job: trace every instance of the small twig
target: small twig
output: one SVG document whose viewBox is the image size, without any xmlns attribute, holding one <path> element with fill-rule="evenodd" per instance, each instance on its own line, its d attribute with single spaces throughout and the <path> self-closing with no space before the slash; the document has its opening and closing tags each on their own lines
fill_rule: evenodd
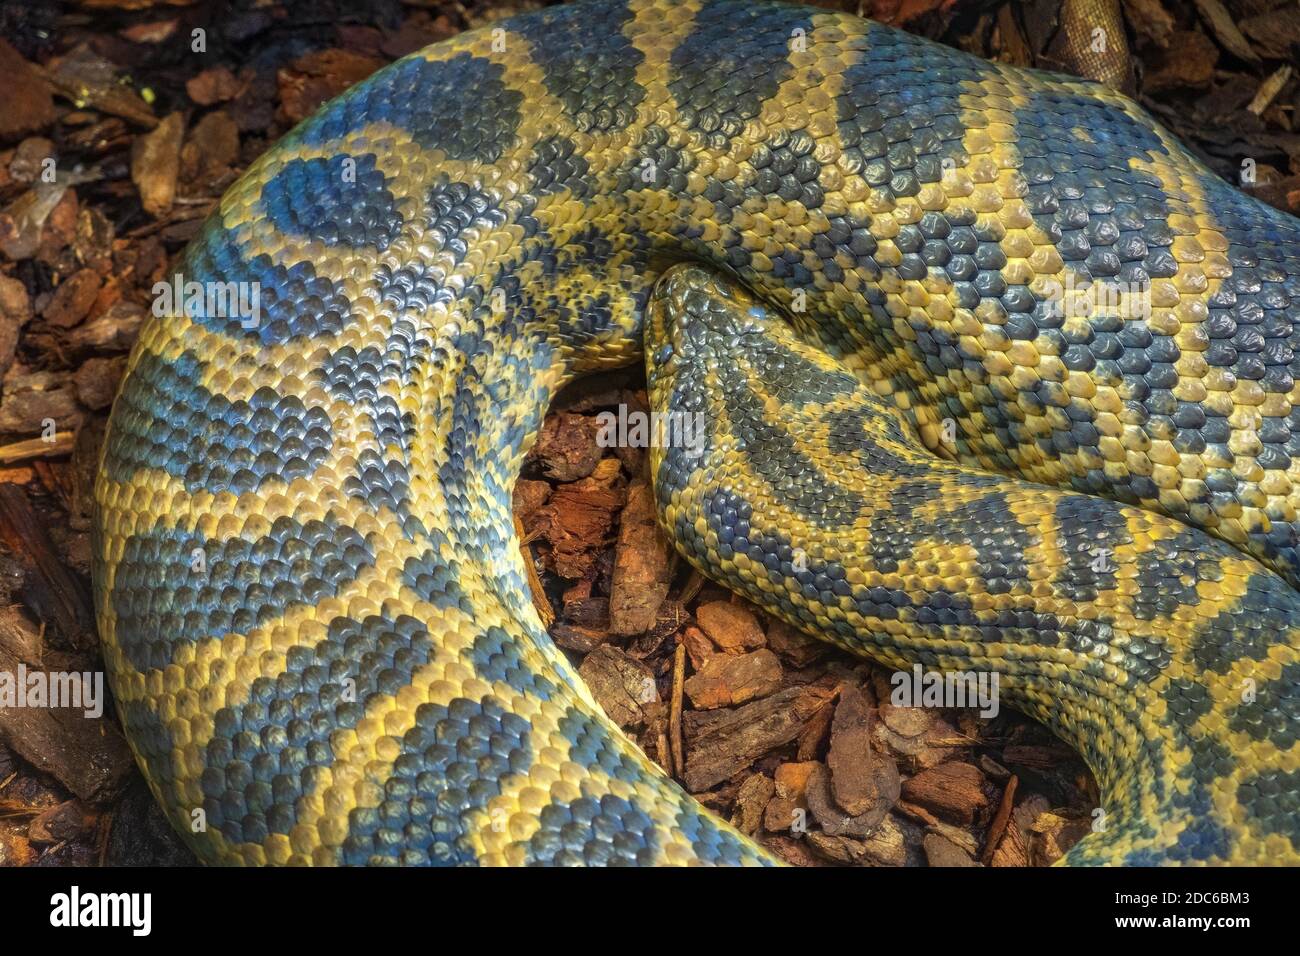
<svg viewBox="0 0 1300 956">
<path fill-rule="evenodd" d="M 36 438 L 27 439 L 0 446 L 0 465 L 7 465 L 34 458 L 43 458 L 56 457 L 71 453 L 74 443 L 74 433 L 70 431 L 56 432 L 52 439 Z"/>
<path fill-rule="evenodd" d="M 684 774 L 684 758 L 682 728 L 682 718 L 686 652 L 685 644 L 679 641 L 674 652 L 672 696 L 670 711 L 670 745 L 674 775 L 680 780 Z"/>
<path fill-rule="evenodd" d="M 980 863 L 989 864 L 1006 831 L 1012 809 L 1014 797 L 1018 786 L 1018 777 L 1013 774 L 1009 779 L 1004 790 L 1000 804 L 988 830 L 986 845 L 980 857 Z"/>
<path fill-rule="evenodd" d="M 1251 103 L 1247 107 L 1248 111 L 1257 116 L 1261 116 L 1290 80 L 1294 67 L 1287 65 L 1281 67 L 1262 83 Z"/>
<path fill-rule="evenodd" d="M 698 570 L 692 567 L 690 576 L 684 586 L 678 599 L 680 603 L 684 605 L 690 602 L 699 592 L 705 582 L 704 578 Z"/>
<path fill-rule="evenodd" d="M 513 517 L 516 536 L 520 543 L 520 553 L 524 566 L 533 604 L 544 627 L 549 628 L 555 621 L 556 615 L 545 595 L 544 586 L 533 563 L 533 555 L 526 545 L 523 526 L 518 516 Z"/>
</svg>

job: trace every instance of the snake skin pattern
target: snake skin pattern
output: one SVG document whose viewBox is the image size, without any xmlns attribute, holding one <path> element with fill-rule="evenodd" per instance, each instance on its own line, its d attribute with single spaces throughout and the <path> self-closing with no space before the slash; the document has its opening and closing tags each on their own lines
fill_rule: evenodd
<svg viewBox="0 0 1300 956">
<path fill-rule="evenodd" d="M 1093 83 L 993 64 L 876 24 L 819 9 L 729 0 L 594 0 L 536 12 L 432 46 L 373 75 L 296 128 L 231 188 L 180 264 L 185 281 L 257 291 L 255 315 L 196 297 L 144 327 L 112 414 L 96 492 L 94 595 L 118 711 L 140 765 L 171 821 L 205 861 L 252 864 L 558 864 L 773 863 L 765 851 L 699 807 L 607 720 L 536 618 L 511 520 L 511 488 L 552 396 L 579 374 L 646 358 L 655 408 L 707 414 L 703 454 L 657 448 L 651 460 L 663 524 L 691 562 L 779 616 L 885 664 L 998 670 L 1006 697 L 1079 749 L 1103 786 L 1107 824 L 1070 852 L 1069 863 L 1294 862 L 1300 859 L 1299 373 L 1300 223 L 1228 187 L 1128 100 Z M 1108 305 L 1082 306 L 1052 286 L 1116 290 Z"/>
</svg>

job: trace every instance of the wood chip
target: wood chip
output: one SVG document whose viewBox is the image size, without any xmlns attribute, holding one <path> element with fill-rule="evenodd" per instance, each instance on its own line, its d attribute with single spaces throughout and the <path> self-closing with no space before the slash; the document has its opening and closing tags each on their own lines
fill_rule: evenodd
<svg viewBox="0 0 1300 956">
<path fill-rule="evenodd" d="M 1269 59 L 1284 60 L 1291 58 L 1293 48 L 1300 44 L 1300 6 L 1293 4 L 1285 4 L 1267 12 L 1245 19 L 1241 24 L 1241 29 L 1263 56 Z"/>
<path fill-rule="evenodd" d="M 296 123 L 310 115 L 322 104 L 387 64 L 385 60 L 340 49 L 327 49 L 307 54 L 295 60 L 289 68 L 279 70 L 277 74 L 282 114 L 289 122 Z"/>
<path fill-rule="evenodd" d="M 21 330 L 32 316 L 30 299 L 23 283 L 7 276 L 0 275 L 0 376 L 4 375 L 13 363 Z"/>
<path fill-rule="evenodd" d="M 587 656 L 579 668 L 579 673 L 607 715 L 620 726 L 626 729 L 639 728 L 645 724 L 648 705 L 659 703 L 659 696 L 653 672 L 643 664 L 634 660 L 619 648 L 603 644 Z"/>
<path fill-rule="evenodd" d="M 6 140 L 43 129 L 57 118 L 49 85 L 42 77 L 40 71 L 27 61 L 4 38 L 0 38 L 0 76 L 4 77 L 4 107 L 0 111 L 0 139 Z"/>
<path fill-rule="evenodd" d="M 844 687 L 835 706 L 831 734 L 831 742 L 827 762 L 831 777 L 831 788 L 835 803 L 851 816 L 864 814 L 876 804 L 878 796 L 873 778 L 870 717 L 868 701 L 860 688 L 851 684 Z"/>
<path fill-rule="evenodd" d="M 76 796 L 88 802 L 101 803 L 112 799 L 119 792 L 134 769 L 130 752 L 114 721 L 85 717 L 84 711 L 31 706 L 0 708 L 0 741 L 40 771 L 50 774 Z M 19 671 L 17 659 L 0 650 L 0 672 L 16 675 Z M 0 486 L 1 492 L 14 486 Z"/>
<path fill-rule="evenodd" d="M 78 324 L 87 316 L 99 293 L 102 283 L 101 277 L 92 269 L 87 268 L 77 271 L 60 283 L 43 312 L 44 321 L 58 328 L 70 328 Z"/>
<path fill-rule="evenodd" d="M 1123 0 L 1127 23 L 1135 33 L 1161 48 L 1167 48 L 1176 21 L 1159 0 Z"/>
<path fill-rule="evenodd" d="M 746 835 L 753 836 L 761 829 L 764 812 L 775 793 L 775 782 L 770 778 L 761 773 L 751 775 L 741 786 L 738 792 L 735 809 L 730 822 Z"/>
<path fill-rule="evenodd" d="M 75 838 L 90 828 L 94 822 L 94 818 L 79 800 L 70 800 L 43 811 L 29 822 L 27 837 L 33 844 L 42 845 L 54 844 Z"/>
<path fill-rule="evenodd" d="M 163 218 L 171 210 L 175 197 L 184 127 L 183 117 L 178 111 L 168 116 L 151 132 L 137 138 L 132 148 L 131 175 L 139 193 L 144 210 L 155 219 Z"/>
<path fill-rule="evenodd" d="M 689 626 L 683 630 L 681 642 L 690 658 L 692 667 L 697 671 L 703 667 L 706 661 L 716 653 L 716 649 L 704 634 L 697 627 Z"/>
<path fill-rule="evenodd" d="M 978 865 L 967 852 L 944 837 L 934 834 L 927 834 L 924 838 L 922 844 L 929 866 L 934 867 L 973 867 Z"/>
<path fill-rule="evenodd" d="M 658 527 L 654 494 L 648 482 L 637 481 L 628 486 L 627 503 L 622 512 L 612 574 L 609 606 L 610 628 L 614 634 L 627 636 L 645 632 L 653 625 L 658 611 L 669 591 L 673 552 L 671 546 Z"/>
<path fill-rule="evenodd" d="M 714 601 L 698 606 L 696 616 L 702 630 L 719 649 L 727 654 L 739 655 L 751 650 L 764 647 L 766 640 L 756 615 L 748 607 L 728 601 Z"/>
<path fill-rule="evenodd" d="M 808 783 L 814 770 L 822 765 L 815 761 L 782 763 L 776 770 L 774 777 L 775 794 L 767 805 L 764 816 L 764 828 L 772 832 L 784 832 L 792 829 L 798 812 L 807 810 L 806 792 Z"/>
<path fill-rule="evenodd" d="M 1192 0 L 1200 13 L 1203 21 L 1207 23 L 1222 45 L 1235 56 L 1252 63 L 1259 62 L 1259 58 L 1238 28 L 1232 16 L 1219 0 Z"/>
<path fill-rule="evenodd" d="M 69 643 L 79 649 L 88 649 L 96 645 L 90 599 L 83 583 L 73 577 L 53 548 L 45 529 L 45 523 L 36 515 L 24 490 L 13 484 L 0 484 L 0 538 L 28 569 L 27 601 L 39 619 L 52 623 Z"/>
<path fill-rule="evenodd" d="M 958 761 L 951 761 L 920 773 L 906 781 L 902 787 L 902 795 L 909 801 L 932 811 L 938 816 L 963 825 L 971 825 L 988 806 L 988 798 L 984 791 L 984 778 L 976 766 Z"/>
<path fill-rule="evenodd" d="M 208 106 L 233 99 L 240 94 L 241 85 L 231 70 L 223 66 L 202 71 L 186 81 L 186 91 L 192 101 L 201 106 Z"/>
<path fill-rule="evenodd" d="M 704 710 L 739 705 L 772 693 L 781 686 L 782 669 L 778 659 L 770 650 L 764 649 L 738 656 L 719 654 L 708 659 L 700 670 L 685 682 L 685 691 L 696 709 Z"/>
<path fill-rule="evenodd" d="M 536 444 L 528 455 L 528 460 L 537 462 L 547 477 L 558 482 L 572 482 L 590 475 L 602 459 L 604 452 L 597 442 L 600 426 L 597 418 L 566 412 L 546 416 Z"/>
<path fill-rule="evenodd" d="M 685 714 L 687 756 L 684 782 L 692 793 L 702 792 L 728 779 L 761 756 L 796 739 L 811 718 L 834 694 L 833 689 L 815 685 L 800 687 L 790 687 L 738 708 Z"/>
<path fill-rule="evenodd" d="M 81 404 L 92 410 L 106 409 L 111 405 L 126 367 L 126 356 L 116 356 L 112 358 L 92 358 L 86 361 L 74 375 L 73 380 L 77 396 Z"/>
<path fill-rule="evenodd" d="M 51 423 L 57 430 L 74 429 L 79 424 L 83 414 L 77 402 L 70 374 L 42 371 L 30 371 L 14 365 L 4 379 L 3 397 L 0 401 L 0 435 L 44 435 L 50 433 Z"/>
<path fill-rule="evenodd" d="M 590 477 L 556 488 L 549 501 L 537 513 L 538 526 L 551 545 L 551 559 L 556 574 L 572 580 L 581 579 L 593 569 L 597 558 L 596 551 L 610 534 L 616 513 L 623 507 L 625 490 L 612 482 L 613 476 L 601 471 L 611 465 L 616 477 L 619 466 L 615 459 L 607 459 Z"/>
<path fill-rule="evenodd" d="M 1203 88 L 1209 86 L 1213 79 L 1215 66 L 1219 57 L 1219 48 L 1206 36 L 1198 31 L 1176 30 L 1171 34 L 1168 47 L 1150 58 L 1143 84 L 1145 91 L 1149 93 L 1190 88 Z"/>
<path fill-rule="evenodd" d="M 1293 68 L 1290 64 L 1281 67 L 1266 79 L 1261 85 L 1255 96 L 1247 107 L 1248 111 L 1257 116 L 1261 116 L 1286 85 L 1292 76 Z"/>
<path fill-rule="evenodd" d="M 863 838 L 870 834 L 897 802 L 899 795 L 899 778 L 896 767 L 888 760 L 877 761 L 873 770 L 872 795 L 865 811 L 859 814 L 848 814 L 833 802 L 830 771 L 819 763 L 812 773 L 807 784 L 806 797 L 809 809 L 823 831 L 831 835 Z"/>
<path fill-rule="evenodd" d="M 75 433 L 71 431 L 55 432 L 52 440 L 48 441 L 43 438 L 27 439 L 11 443 L 0 445 L 0 465 L 9 465 L 16 462 L 34 459 L 59 457 L 70 453 L 74 447 Z"/>
<path fill-rule="evenodd" d="M 796 668 L 806 668 L 825 655 L 831 645 L 807 635 L 781 620 L 773 619 L 767 630 L 767 645 Z"/>
</svg>

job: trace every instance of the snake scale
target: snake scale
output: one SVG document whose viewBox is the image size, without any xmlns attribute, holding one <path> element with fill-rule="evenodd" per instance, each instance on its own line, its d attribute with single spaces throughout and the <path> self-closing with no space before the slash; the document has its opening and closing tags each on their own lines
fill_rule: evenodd
<svg viewBox="0 0 1300 956">
<path fill-rule="evenodd" d="M 889 666 L 998 672 L 1005 701 L 1044 723 L 1085 757 L 1102 789 L 1106 822 L 1067 854 L 1072 865 L 1300 861 L 1300 385 L 1300 223 L 1221 182 L 1130 100 L 1090 82 L 991 63 L 858 18 L 807 7 L 725 0 L 593 0 L 529 13 L 427 48 L 375 73 L 298 126 L 233 185 L 180 262 L 185 281 L 254 289 L 257 314 L 232 314 L 200 296 L 145 324 L 112 413 L 96 490 L 94 591 L 117 710 L 153 793 L 203 861 L 251 864 L 763 864 L 774 858 L 686 795 L 606 718 L 536 617 L 511 519 L 511 488 L 553 395 L 579 374 L 645 359 L 653 407 L 704 421 L 700 445 L 652 448 L 651 469 L 662 526 L 693 565 L 788 622 Z"/>
</svg>

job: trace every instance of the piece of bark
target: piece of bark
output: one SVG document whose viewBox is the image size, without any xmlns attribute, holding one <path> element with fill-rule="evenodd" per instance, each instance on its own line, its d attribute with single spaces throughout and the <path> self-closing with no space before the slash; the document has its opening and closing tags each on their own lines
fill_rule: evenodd
<svg viewBox="0 0 1300 956">
<path fill-rule="evenodd" d="M 93 269 L 81 269 L 60 283 L 43 312 L 44 321 L 58 328 L 70 328 L 78 324 L 86 317 L 100 290 L 102 283 L 100 276 Z"/>
<path fill-rule="evenodd" d="M 682 632 L 681 642 L 690 658 L 691 664 L 694 670 L 699 671 L 710 658 L 716 653 L 716 649 L 699 628 L 688 626 Z"/>
<path fill-rule="evenodd" d="M 988 806 L 988 798 L 984 790 L 984 779 L 978 768 L 970 764 L 958 761 L 951 761 L 917 774 L 902 785 L 902 794 L 905 799 L 930 810 L 940 817 L 962 825 L 970 825 Z"/>
<path fill-rule="evenodd" d="M 294 61 L 289 68 L 279 70 L 276 77 L 280 92 L 281 113 L 289 122 L 297 123 L 315 111 L 317 107 L 385 65 L 385 60 L 338 49 L 326 49 L 307 54 Z"/>
<path fill-rule="evenodd" d="M 738 791 L 736 805 L 730 822 L 743 833 L 752 837 L 761 827 L 764 813 L 775 792 L 775 782 L 764 774 L 758 773 L 747 778 Z"/>
<path fill-rule="evenodd" d="M 1003 837 L 989 860 L 988 865 L 996 868 L 1005 867 L 1024 867 L 1029 865 L 1028 848 L 1024 837 L 1014 819 L 1009 822 Z"/>
<path fill-rule="evenodd" d="M 9 176 L 16 182 L 27 183 L 35 182 L 47 168 L 47 161 L 57 157 L 55 144 L 50 140 L 43 137 L 28 137 L 21 142 L 15 150 L 8 167 Z"/>
<path fill-rule="evenodd" d="M 589 654 L 608 640 L 609 636 L 607 631 L 575 626 L 560 622 L 552 625 L 548 631 L 554 641 L 562 648 L 581 654 Z"/>
<path fill-rule="evenodd" d="M 1250 17 L 1242 21 L 1241 30 L 1252 41 L 1252 45 L 1265 57 L 1270 59 L 1283 60 L 1290 58 L 1292 48 L 1300 44 L 1300 7 L 1293 5 L 1283 5 L 1265 13 Z"/>
<path fill-rule="evenodd" d="M 785 763 L 777 767 L 774 777 L 775 793 L 767 805 L 764 816 L 764 827 L 773 832 L 783 832 L 792 829 L 798 811 L 807 811 L 806 789 L 813 771 L 821 765 L 814 761 Z"/>
<path fill-rule="evenodd" d="M 813 853 L 806 839 L 802 837 L 796 838 L 781 836 L 769 836 L 763 843 L 764 847 L 779 859 L 792 866 L 807 867 L 824 866 L 823 858 Z"/>
<path fill-rule="evenodd" d="M 4 107 L 0 111 L 0 140 L 7 140 L 43 129 L 57 119 L 50 87 L 40 74 L 8 41 L 0 36 L 0 74 L 4 79 Z"/>
<path fill-rule="evenodd" d="M 17 660 L 32 665 L 40 664 L 43 653 L 43 643 L 41 629 L 34 624 L 20 606 L 0 607 L 0 652 L 6 652 Z"/>
<path fill-rule="evenodd" d="M 603 449 L 596 443 L 600 425 L 596 418 L 560 411 L 545 418 L 536 444 L 529 454 L 529 458 L 537 461 L 546 477 L 559 482 L 572 482 L 586 477 L 592 473 L 603 457 Z"/>
<path fill-rule="evenodd" d="M 73 351 L 103 350 L 108 351 L 127 351 L 134 342 L 145 317 L 145 310 L 136 303 L 121 299 L 104 314 L 84 322 L 69 332 L 65 339 L 66 345 Z"/>
<path fill-rule="evenodd" d="M 628 636 L 643 633 L 652 626 L 659 608 L 668 594 L 672 561 L 672 549 L 657 525 L 654 494 L 648 482 L 635 481 L 628 488 L 626 505 L 622 511 L 612 574 L 609 610 L 611 630 L 614 634 Z"/>
<path fill-rule="evenodd" d="M 112 799 L 121 789 L 134 767 L 129 748 L 113 720 L 86 717 L 83 710 L 42 707 L 0 708 L 0 741 L 39 770 L 52 776 L 79 798 L 90 803 L 103 804 Z M 0 651 L 0 671 L 17 675 L 19 661 L 6 653 Z"/>
<path fill-rule="evenodd" d="M 53 844 L 76 838 L 85 832 L 93 825 L 94 817 L 87 812 L 87 808 L 78 800 L 69 800 L 43 811 L 29 822 L 27 835 L 32 844 L 43 845 Z"/>
<path fill-rule="evenodd" d="M 892 815 L 887 815 L 875 829 L 863 839 L 863 849 L 866 860 L 870 865 L 901 867 L 907 865 L 907 842 L 905 832 Z"/>
<path fill-rule="evenodd" d="M 1007 744 L 1002 751 L 1002 762 L 1010 766 L 1018 766 L 1042 772 L 1054 770 L 1065 761 L 1074 757 L 1073 751 L 1062 745 Z"/>
<path fill-rule="evenodd" d="M 0 434 L 23 435 L 45 435 L 51 422 L 57 430 L 73 430 L 80 422 L 82 417 L 70 376 L 65 373 L 27 370 L 15 364 L 4 377 L 3 397 L 0 401 Z"/>
<path fill-rule="evenodd" d="M 186 91 L 192 101 L 201 106 L 208 106 L 233 99 L 239 94 L 241 86 L 234 74 L 227 67 L 222 66 L 205 70 L 186 81 Z"/>
<path fill-rule="evenodd" d="M 973 867 L 978 865 L 967 852 L 943 837 L 936 834 L 927 834 L 924 838 L 922 844 L 929 866 L 934 867 Z"/>
<path fill-rule="evenodd" d="M 771 651 L 764 649 L 740 656 L 717 654 L 708 659 L 700 671 L 686 681 L 685 690 L 695 708 L 702 710 L 739 705 L 775 692 L 781 686 L 782 670 L 779 661 Z"/>
<path fill-rule="evenodd" d="M 1198 31 L 1176 30 L 1170 36 L 1168 49 L 1159 51 L 1149 59 L 1143 85 L 1146 92 L 1151 93 L 1189 88 L 1204 88 L 1211 83 L 1219 56 L 1219 48 L 1207 37 Z"/>
<path fill-rule="evenodd" d="M 692 793 L 702 792 L 728 779 L 760 756 L 795 740 L 817 710 L 833 696 L 834 689 L 818 685 L 785 688 L 770 696 L 734 709 L 685 714 L 687 757 L 684 781 Z"/>
<path fill-rule="evenodd" d="M 0 483 L 0 538 L 28 569 L 27 597 L 39 619 L 51 622 L 71 645 L 79 649 L 88 649 L 95 644 L 89 596 L 81 582 L 74 578 L 54 551 L 44 526 L 33 510 L 25 492 L 20 486 Z"/>
<path fill-rule="evenodd" d="M 608 631 L 610 622 L 610 603 L 608 598 L 597 596 L 590 596 L 566 602 L 563 608 L 563 615 L 565 622 L 577 626 L 602 631 Z"/>
<path fill-rule="evenodd" d="M 815 715 L 799 738 L 797 753 L 797 758 L 801 761 L 813 761 L 818 759 L 829 734 L 833 720 L 834 708 L 833 704 L 827 704 Z"/>
<path fill-rule="evenodd" d="M 646 666 L 630 658 L 621 649 L 603 644 L 586 657 L 579 669 L 579 673 L 608 716 L 623 728 L 635 728 L 643 725 L 647 715 L 647 706 L 659 702 L 659 696 L 653 672 Z"/>
<path fill-rule="evenodd" d="M 1167 48 L 1176 22 L 1171 14 L 1165 9 L 1160 0 L 1122 0 L 1127 15 L 1125 19 L 1131 28 L 1137 35 L 1146 39 L 1158 47 Z"/>
<path fill-rule="evenodd" d="M 163 218 L 171 209 L 175 198 L 185 120 L 179 112 L 172 112 L 154 130 L 137 138 L 132 148 L 131 175 L 139 193 L 144 210 L 155 219 Z"/>
<path fill-rule="evenodd" d="M 823 858 L 833 862 L 845 865 L 855 865 L 865 863 L 868 859 L 864 841 L 841 836 L 835 836 L 824 832 L 814 831 L 807 834 L 806 839 L 810 847 Z"/>
<path fill-rule="evenodd" d="M 525 479 L 518 479 L 513 494 L 513 510 L 516 516 L 520 518 L 526 528 L 530 527 L 531 519 L 536 511 L 546 504 L 552 493 L 552 487 L 548 482 Z"/>
<path fill-rule="evenodd" d="M 1232 16 L 1219 0 L 1192 0 L 1203 20 L 1211 29 L 1221 44 L 1234 55 L 1248 62 L 1255 63 L 1259 62 L 1259 58 L 1238 28 Z"/>
<path fill-rule="evenodd" d="M 877 761 L 873 773 L 873 799 L 867 810 L 860 814 L 848 815 L 832 800 L 830 771 L 818 763 L 809 779 L 806 794 L 809 809 L 823 831 L 834 836 L 867 837 L 894 806 L 899 797 L 899 779 L 896 768 L 890 760 Z"/>
<path fill-rule="evenodd" d="M 4 375 L 13 363 L 20 334 L 23 327 L 32 316 L 30 299 L 23 283 L 7 276 L 0 275 L 0 376 Z"/>
<path fill-rule="evenodd" d="M 77 396 L 81 404 L 92 410 L 98 410 L 106 408 L 112 403 L 126 367 L 126 356 L 117 356 L 110 358 L 89 358 L 74 375 L 73 380 Z"/>
<path fill-rule="evenodd" d="M 1031 829 L 1039 837 L 1037 849 L 1044 863 L 1053 864 L 1063 857 L 1073 845 L 1092 831 L 1092 821 L 1088 819 L 1071 819 L 1052 813 L 1044 813 L 1039 815 Z"/>
<path fill-rule="evenodd" d="M 224 111 L 216 110 L 206 115 L 195 125 L 182 149 L 181 158 L 185 181 L 197 184 L 202 188 L 211 188 L 238 161 L 240 145 L 238 124 Z"/>
<path fill-rule="evenodd" d="M 57 92 L 75 102 L 79 108 L 91 108 L 125 118 L 148 129 L 154 129 L 159 123 L 148 103 L 128 84 L 122 82 L 115 64 L 97 52 L 90 43 L 80 43 L 71 51 L 50 61 L 44 70 L 36 69 L 55 87 Z"/>
<path fill-rule="evenodd" d="M 714 601 L 703 604 L 696 609 L 696 616 L 701 629 L 720 650 L 727 654 L 739 655 L 765 646 L 766 640 L 756 615 L 747 607 L 727 601 Z"/>
<path fill-rule="evenodd" d="M 615 514 L 624 504 L 624 490 L 613 483 L 609 475 L 603 473 L 607 464 L 603 463 L 590 477 L 556 488 L 549 501 L 536 514 L 537 528 L 552 545 L 551 558 L 556 573 L 562 577 L 574 580 L 582 578 L 595 567 L 597 549 L 603 545 L 612 528 Z M 607 462 L 616 476 L 619 468 L 617 460 L 610 458 Z"/>
<path fill-rule="evenodd" d="M 852 817 L 866 813 L 877 801 L 878 796 L 873 778 L 870 717 L 866 697 L 857 686 L 851 684 L 844 687 L 835 706 L 827 764 L 831 777 L 831 790 L 835 803 Z"/>
<path fill-rule="evenodd" d="M 773 619 L 767 629 L 766 640 L 768 646 L 795 667 L 801 669 L 807 667 L 824 655 L 829 645 L 800 631 L 779 619 Z"/>
</svg>

